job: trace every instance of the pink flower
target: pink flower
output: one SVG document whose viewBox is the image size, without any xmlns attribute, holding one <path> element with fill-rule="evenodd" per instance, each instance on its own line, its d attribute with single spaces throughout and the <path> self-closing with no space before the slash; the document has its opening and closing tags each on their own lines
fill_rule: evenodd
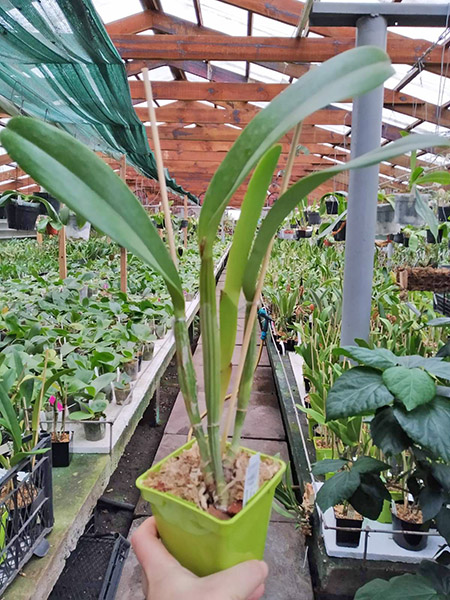
<svg viewBox="0 0 450 600">
<path fill-rule="evenodd" d="M 103 289 L 108 289 L 109 287 L 108 283 L 105 282 L 103 285 Z"/>
<path fill-rule="evenodd" d="M 52 407 L 55 404 L 56 400 L 55 396 L 53 395 L 52 396 L 51 395 L 49 399 L 49 403 Z"/>
<path fill-rule="evenodd" d="M 58 400 L 57 407 L 58 412 L 62 412 L 63 410 L 63 406 L 61 402 L 59 401 Z"/>
</svg>

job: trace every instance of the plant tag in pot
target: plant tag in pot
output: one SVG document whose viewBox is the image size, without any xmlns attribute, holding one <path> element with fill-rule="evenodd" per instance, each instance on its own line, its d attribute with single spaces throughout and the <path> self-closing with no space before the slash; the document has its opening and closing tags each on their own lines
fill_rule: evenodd
<svg viewBox="0 0 450 600">
<path fill-rule="evenodd" d="M 259 488 L 259 481 L 260 459 L 260 455 L 259 453 L 252 456 L 249 461 L 246 473 L 244 489 L 243 508 L 251 498 L 255 495 Z"/>
</svg>

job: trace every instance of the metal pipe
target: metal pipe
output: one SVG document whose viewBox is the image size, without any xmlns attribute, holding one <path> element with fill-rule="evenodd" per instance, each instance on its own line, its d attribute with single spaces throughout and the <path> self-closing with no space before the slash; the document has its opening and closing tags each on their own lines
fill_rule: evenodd
<svg viewBox="0 0 450 600">
<path fill-rule="evenodd" d="M 370 323 L 375 237 L 379 165 L 350 171 L 346 239 L 343 296 L 343 310 L 341 340 L 341 345 L 353 345 L 355 338 L 368 339 Z M 381 135 L 383 100 L 383 85 L 353 101 L 351 159 L 379 147 L 381 140 Z M 357 46 L 371 45 L 386 49 L 387 25 L 383 17 L 376 15 L 357 19 Z"/>
</svg>

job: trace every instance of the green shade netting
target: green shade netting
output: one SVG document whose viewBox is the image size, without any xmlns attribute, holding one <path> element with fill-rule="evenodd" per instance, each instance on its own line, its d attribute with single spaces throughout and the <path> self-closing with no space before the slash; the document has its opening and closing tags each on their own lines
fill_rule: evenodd
<svg viewBox="0 0 450 600">
<path fill-rule="evenodd" d="M 136 115 L 132 103 L 125 69 L 121 58 L 108 35 L 90 0 L 0 0 L 0 107 L 11 115 L 19 112 L 57 124 L 96 151 L 104 152 L 118 158 L 125 153 L 128 162 L 149 178 L 157 179 L 156 161 L 149 146 L 145 128 Z M 166 171 L 167 185 L 178 194 L 185 194 L 197 203 L 197 198 L 183 189 Z"/>
</svg>

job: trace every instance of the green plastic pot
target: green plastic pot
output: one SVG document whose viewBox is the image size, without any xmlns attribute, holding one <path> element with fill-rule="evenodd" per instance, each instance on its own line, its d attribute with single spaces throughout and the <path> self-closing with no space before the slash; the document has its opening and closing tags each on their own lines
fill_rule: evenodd
<svg viewBox="0 0 450 600">
<path fill-rule="evenodd" d="M 150 472 L 157 472 L 168 459 L 178 456 L 194 444 L 196 440 L 191 440 L 140 476 L 136 483 L 144 499 L 150 503 L 160 536 L 167 549 L 183 566 L 199 576 L 206 576 L 228 568 L 247 560 L 263 558 L 267 532 L 275 489 L 279 483 L 286 468 L 286 464 L 278 458 L 272 458 L 280 464 L 280 469 L 272 479 L 266 482 L 235 517 L 226 521 L 221 520 L 198 508 L 194 504 L 168 493 L 161 492 L 146 486 L 144 483 Z M 251 455 L 257 452 L 245 448 Z M 261 454 L 262 459 L 268 456 Z"/>
<path fill-rule="evenodd" d="M 378 522 L 388 524 L 392 523 L 391 501 L 384 500 L 382 510 L 377 520 Z M 390 491 L 391 497 L 394 501 L 400 501 L 403 497 L 402 492 L 398 491 Z"/>
<path fill-rule="evenodd" d="M 316 461 L 320 461 L 326 459 L 332 459 L 333 457 L 333 452 L 332 448 L 322 448 L 317 446 L 317 440 L 322 438 L 316 437 L 314 437 L 313 440 L 316 456 Z"/>
</svg>

